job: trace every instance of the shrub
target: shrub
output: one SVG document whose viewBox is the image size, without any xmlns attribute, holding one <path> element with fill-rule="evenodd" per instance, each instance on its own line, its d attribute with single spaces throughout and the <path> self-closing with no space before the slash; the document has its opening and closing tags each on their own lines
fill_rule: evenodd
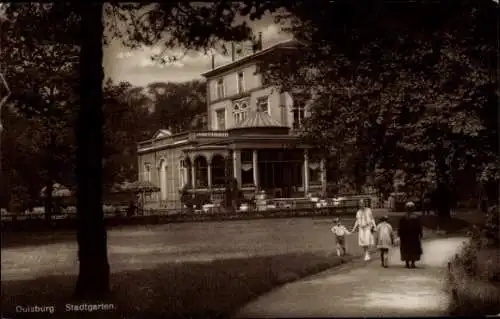
<svg viewBox="0 0 500 319">
<path fill-rule="evenodd" d="M 495 247 L 500 248 L 500 232 L 499 207 L 496 205 L 489 207 L 486 217 L 485 225 L 483 231 L 483 235 L 485 242 L 484 244 L 488 247 Z"/>
<path fill-rule="evenodd" d="M 187 185 L 186 185 L 181 189 L 180 194 L 181 192 L 181 202 L 184 206 L 190 210 L 192 210 L 194 205 L 194 202 L 193 195 L 189 193 L 188 188 L 189 190 L 189 186 Z"/>
<path fill-rule="evenodd" d="M 196 193 L 194 199 L 194 205 L 196 208 L 197 209 L 202 209 L 203 205 L 211 203 L 210 194 L 205 192 L 203 193 Z"/>
<path fill-rule="evenodd" d="M 494 235 L 491 230 L 498 225 L 495 221 L 490 220 L 490 224 L 486 223 L 483 227 L 473 226 L 469 233 L 471 240 L 462 250 L 452 262 L 449 275 L 449 285 L 451 289 L 453 300 L 450 306 L 452 313 L 456 315 L 483 314 L 497 313 L 500 309 L 500 269 L 498 266 L 500 263 L 500 248 L 493 241 L 498 239 L 498 232 Z M 495 212 L 490 210 L 490 217 L 494 216 Z"/>
<path fill-rule="evenodd" d="M 234 178 L 229 178 L 225 186 L 224 199 L 225 209 L 235 210 L 239 207 L 241 203 L 244 198 L 243 194 L 239 187 L 237 180 Z"/>
</svg>

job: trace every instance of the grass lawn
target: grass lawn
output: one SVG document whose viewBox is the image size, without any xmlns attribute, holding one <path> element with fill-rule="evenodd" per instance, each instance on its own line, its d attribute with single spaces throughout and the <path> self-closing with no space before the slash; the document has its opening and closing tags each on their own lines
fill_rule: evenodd
<svg viewBox="0 0 500 319">
<path fill-rule="evenodd" d="M 313 222 L 302 219 L 285 221 L 254 221 L 255 227 L 248 222 L 224 222 L 215 224 L 174 225 L 168 226 L 160 239 L 163 243 L 171 243 L 176 240 L 183 242 L 189 239 L 201 243 L 218 240 L 222 242 L 210 249 L 226 249 L 225 245 L 243 248 L 255 245 L 261 250 L 273 240 L 273 254 L 241 258 L 225 258 L 208 261 L 163 262 L 150 269 L 138 270 L 121 270 L 111 274 L 111 285 L 112 293 L 106 303 L 114 304 L 114 311 L 108 312 L 103 311 L 82 314 L 94 318 L 123 318 L 123 316 L 148 315 L 152 317 L 162 317 L 200 315 L 212 317 L 229 317 L 248 302 L 279 285 L 337 266 L 353 258 L 341 259 L 331 254 L 334 250 L 330 241 L 329 220 Z M 1 305 L 4 316 L 15 317 L 16 306 L 54 306 L 56 310 L 55 316 L 62 318 L 81 317 L 82 313 L 65 313 L 65 304 L 72 303 L 71 296 L 76 280 L 74 274 L 65 276 L 48 276 L 25 280 L 1 281 Z M 452 219 L 445 229 L 450 233 L 467 229 L 468 223 L 462 220 Z M 437 218 L 433 216 L 422 216 L 422 222 L 428 233 L 432 234 L 437 227 Z M 149 245 L 146 238 L 158 238 L 158 231 L 149 236 L 143 229 L 140 235 L 145 245 Z M 348 247 L 357 248 L 350 251 L 355 255 L 359 255 L 360 251 L 356 244 L 356 236 L 352 236 Z M 300 246 L 301 250 L 279 254 L 280 247 Z M 390 216 L 390 222 L 396 229 L 400 216 Z M 124 242 L 125 238 L 115 231 L 115 242 Z M 129 241 L 142 240 L 132 236 Z M 137 254 L 136 259 L 148 258 Z M 240 235 L 246 229 L 247 237 Z M 349 228 L 352 221 L 345 221 Z M 133 231 L 126 230 L 127 237 Z M 325 245 L 322 249 L 316 250 L 320 245 Z M 204 251 L 208 247 L 198 247 Z M 256 230 L 250 231 L 251 226 Z M 258 233 L 265 230 L 263 234 Z"/>
<path fill-rule="evenodd" d="M 122 318 L 121 315 L 149 315 L 153 317 L 161 317 L 197 315 L 206 315 L 212 317 L 229 317 L 243 305 L 276 286 L 337 266 L 346 261 L 330 254 L 315 254 L 305 253 L 266 257 L 257 257 L 241 259 L 219 260 L 211 262 L 192 262 L 162 265 L 154 269 L 116 273 L 111 275 L 112 293 L 109 299 L 103 302 L 114 304 L 115 310 L 110 312 L 101 311 L 87 314 L 89 316 L 107 318 Z M 70 318 L 78 314 L 64 312 L 65 304 L 73 302 L 70 297 L 76 281 L 75 276 L 57 276 L 25 281 L 2 282 L 1 293 L 1 304 L 4 315 L 13 315 L 17 305 L 55 306 L 55 316 L 61 318 Z"/>
</svg>

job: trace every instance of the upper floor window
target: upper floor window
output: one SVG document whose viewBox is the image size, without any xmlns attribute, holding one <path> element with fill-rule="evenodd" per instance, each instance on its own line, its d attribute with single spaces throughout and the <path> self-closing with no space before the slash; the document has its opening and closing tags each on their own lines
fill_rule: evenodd
<svg viewBox="0 0 500 319">
<path fill-rule="evenodd" d="M 150 182 L 151 180 L 151 165 L 148 163 L 146 163 L 145 166 L 144 176 L 144 180 Z"/>
<path fill-rule="evenodd" d="M 263 96 L 265 97 L 261 97 L 257 98 L 257 110 L 258 112 L 262 112 L 269 113 L 269 101 L 268 96 Z"/>
<path fill-rule="evenodd" d="M 225 91 L 224 86 L 224 81 L 221 77 L 221 79 L 218 79 L 216 84 L 217 98 L 218 99 L 224 98 Z"/>
<path fill-rule="evenodd" d="M 238 93 L 241 93 L 245 91 L 244 84 L 244 73 L 242 71 L 237 73 L 237 87 Z"/>
<path fill-rule="evenodd" d="M 292 125 L 293 129 L 297 129 L 301 127 L 302 124 L 305 117 L 305 107 L 304 103 L 294 103 L 294 105 L 292 109 L 293 117 L 293 123 Z"/>
<path fill-rule="evenodd" d="M 215 115 L 216 113 L 216 129 L 219 130 L 225 130 L 226 128 L 226 119 L 225 121 L 226 114 L 225 109 L 218 109 L 220 110 L 216 110 Z"/>
<path fill-rule="evenodd" d="M 234 102 L 233 105 L 233 113 L 234 123 L 238 123 L 246 119 L 247 118 L 248 110 L 248 102 L 246 101 L 240 101 L 238 102 Z"/>
<path fill-rule="evenodd" d="M 269 81 L 266 74 L 265 75 L 265 70 L 264 70 L 262 65 L 261 64 L 257 64 L 256 66 L 256 70 L 255 74 L 260 78 L 260 85 L 263 86 L 267 86 L 269 83 Z"/>
</svg>

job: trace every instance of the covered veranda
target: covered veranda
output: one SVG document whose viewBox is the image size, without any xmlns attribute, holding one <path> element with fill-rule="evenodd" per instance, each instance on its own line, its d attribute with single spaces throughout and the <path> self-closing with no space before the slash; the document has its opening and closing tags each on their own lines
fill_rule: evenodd
<svg viewBox="0 0 500 319">
<path fill-rule="evenodd" d="M 190 191 L 197 192 L 222 193 L 228 178 L 234 177 L 245 195 L 252 196 L 255 192 L 263 190 L 269 196 L 279 198 L 304 197 L 311 192 L 318 193 L 326 193 L 326 183 L 325 160 L 316 152 L 307 148 L 275 148 L 270 145 L 262 145 L 249 149 L 247 145 L 240 145 L 245 148 L 225 149 L 211 150 L 198 150 L 194 149 L 186 151 L 185 164 L 186 179 Z"/>
</svg>

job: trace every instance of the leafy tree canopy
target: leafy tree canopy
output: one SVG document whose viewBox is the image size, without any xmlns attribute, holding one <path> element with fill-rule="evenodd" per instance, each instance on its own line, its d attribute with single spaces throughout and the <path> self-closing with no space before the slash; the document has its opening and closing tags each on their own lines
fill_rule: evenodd
<svg viewBox="0 0 500 319">
<path fill-rule="evenodd" d="M 492 172 L 497 171 L 496 162 L 498 129 L 492 118 L 496 118 L 496 102 L 499 93 L 496 84 L 496 52 L 495 35 L 490 32 L 496 25 L 496 4 L 490 1 L 424 2 L 405 4 L 378 2 L 338 1 L 311 5 L 299 1 L 278 19 L 292 19 L 287 29 L 303 44 L 295 51 L 286 51 L 274 56 L 264 63 L 267 78 L 283 90 L 309 100 L 311 116 L 306 122 L 302 134 L 307 141 L 322 146 L 332 154 L 342 154 L 341 160 L 354 175 L 393 174 L 396 168 L 403 168 L 414 181 L 427 183 L 434 163 L 438 175 L 456 175 L 459 170 L 472 169 L 485 178 L 495 178 Z"/>
</svg>

